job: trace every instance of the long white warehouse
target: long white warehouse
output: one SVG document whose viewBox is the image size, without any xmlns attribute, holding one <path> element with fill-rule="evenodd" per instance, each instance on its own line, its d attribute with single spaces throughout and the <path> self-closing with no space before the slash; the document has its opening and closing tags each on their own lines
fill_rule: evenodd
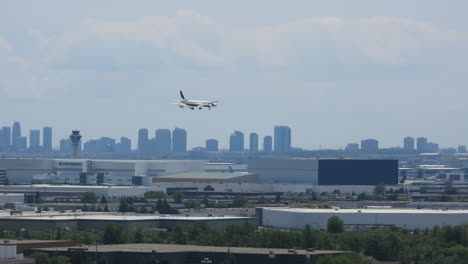
<svg viewBox="0 0 468 264">
<path fill-rule="evenodd" d="M 327 230 L 328 219 L 333 216 L 338 216 L 344 223 L 346 230 L 356 230 L 374 227 L 388 227 L 392 226 L 399 227 L 410 230 L 419 229 L 432 228 L 435 226 L 456 225 L 460 225 L 468 223 L 468 210 L 447 210 L 425 209 L 408 209 L 404 208 L 376 209 L 319 209 L 297 208 L 259 208 L 259 218 L 261 225 L 269 227 L 292 229 L 303 229 L 307 224 L 315 229 Z"/>
</svg>

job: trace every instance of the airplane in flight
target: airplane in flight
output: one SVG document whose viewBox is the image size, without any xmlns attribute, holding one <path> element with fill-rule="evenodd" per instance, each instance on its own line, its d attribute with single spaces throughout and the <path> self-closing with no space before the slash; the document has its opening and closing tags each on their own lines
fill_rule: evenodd
<svg viewBox="0 0 468 264">
<path fill-rule="evenodd" d="M 200 109 L 200 111 L 203 107 L 207 107 L 210 111 L 212 107 L 216 107 L 218 102 L 219 101 L 214 101 L 196 100 L 192 100 L 186 99 L 182 91 L 180 91 L 180 95 L 181 99 L 178 105 L 180 108 L 184 108 L 186 106 L 193 110 L 196 108 Z"/>
</svg>

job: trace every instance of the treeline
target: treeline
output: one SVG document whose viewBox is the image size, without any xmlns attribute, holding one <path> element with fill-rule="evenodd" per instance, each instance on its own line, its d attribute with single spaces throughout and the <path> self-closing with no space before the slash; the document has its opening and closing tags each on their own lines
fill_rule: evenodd
<svg viewBox="0 0 468 264">
<path fill-rule="evenodd" d="M 215 230 L 204 223 L 198 223 L 191 226 L 186 232 L 179 227 L 172 231 L 125 231 L 121 226 L 113 224 L 108 225 L 104 231 L 69 231 L 65 232 L 59 229 L 54 231 L 0 231 L 0 238 L 12 238 L 22 237 L 26 239 L 63 239 L 80 240 L 87 244 L 102 243 L 106 244 L 139 243 L 182 244 L 214 246 L 247 247 L 276 248 L 310 248 L 332 250 L 341 250 L 357 252 L 374 258 L 381 261 L 399 261 L 404 264 L 409 263 L 467 263 L 468 257 L 468 226 L 453 226 L 436 227 L 430 230 L 418 230 L 411 232 L 395 228 L 381 229 L 372 229 L 364 231 L 350 232 L 339 232 L 335 233 L 311 229 L 308 225 L 303 231 L 286 231 L 275 229 L 263 229 L 256 231 L 254 227 L 246 223 L 241 226 L 231 226 L 222 231 Z"/>
</svg>

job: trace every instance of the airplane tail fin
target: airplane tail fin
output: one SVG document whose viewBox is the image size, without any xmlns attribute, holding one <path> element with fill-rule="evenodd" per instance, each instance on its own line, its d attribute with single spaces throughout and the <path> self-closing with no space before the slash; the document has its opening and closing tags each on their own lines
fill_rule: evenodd
<svg viewBox="0 0 468 264">
<path fill-rule="evenodd" d="M 186 100 L 186 98 L 185 98 L 183 93 L 180 89 L 180 95 L 183 100 Z"/>
</svg>

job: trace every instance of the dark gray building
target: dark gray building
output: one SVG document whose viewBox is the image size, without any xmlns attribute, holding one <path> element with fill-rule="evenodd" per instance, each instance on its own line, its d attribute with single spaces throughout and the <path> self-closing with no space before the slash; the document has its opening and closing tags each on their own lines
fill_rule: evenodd
<svg viewBox="0 0 468 264">
<path fill-rule="evenodd" d="M 257 175 L 261 183 L 307 184 L 318 185 L 369 185 L 388 184 L 393 185 L 398 184 L 398 160 L 380 159 L 314 159 L 260 158 L 254 158 L 248 160 L 248 171 Z"/>
<path fill-rule="evenodd" d="M 172 145 L 171 132 L 169 129 L 157 129 L 155 132 L 156 148 L 156 152 L 159 153 L 171 153 L 172 149 Z"/>
<path fill-rule="evenodd" d="M 263 152 L 267 153 L 271 153 L 272 151 L 272 137 L 270 136 L 265 136 L 263 142 Z"/>
<path fill-rule="evenodd" d="M 112 153 L 116 151 L 116 143 L 115 139 L 110 138 L 106 137 L 102 137 L 99 139 L 93 139 L 86 142 L 83 145 L 84 152 L 97 154 L 98 153 Z"/>
<path fill-rule="evenodd" d="M 416 142 L 417 147 L 417 151 L 420 152 L 424 152 L 428 151 L 428 147 L 427 145 L 428 143 L 427 138 L 423 137 L 418 137 L 417 140 L 417 144 Z"/>
<path fill-rule="evenodd" d="M 466 150 L 466 146 L 465 145 L 462 145 L 458 146 L 458 153 L 466 153 L 467 151 Z"/>
<path fill-rule="evenodd" d="M 347 144 L 347 145 L 345 149 L 347 151 L 359 151 L 359 144 L 357 143 L 351 143 Z"/>
<path fill-rule="evenodd" d="M 18 136 L 20 137 L 16 137 L 14 141 L 15 149 L 16 152 L 22 152 L 26 151 L 27 147 L 27 138 L 22 136 Z"/>
<path fill-rule="evenodd" d="M 3 138 L 3 131 L 0 127 L 0 152 L 4 151 L 4 147 L 3 143 L 4 145 Z"/>
<path fill-rule="evenodd" d="M 11 150 L 11 127 L 5 127 L 5 125 L 2 129 L 2 133 L 0 141 L 1 139 L 2 141 L 3 151 L 7 152 Z"/>
<path fill-rule="evenodd" d="M 19 122 L 14 122 L 12 129 L 12 149 L 15 151 L 17 151 L 17 147 L 16 145 L 18 141 L 17 142 L 16 138 L 21 137 L 21 127 Z"/>
<path fill-rule="evenodd" d="M 229 150 L 232 151 L 244 151 L 244 135 L 242 132 L 238 131 L 234 131 L 234 132 L 230 137 L 230 143 Z"/>
<path fill-rule="evenodd" d="M 403 146 L 404 150 L 411 151 L 413 151 L 415 146 L 415 139 L 412 137 L 405 137 L 404 139 Z"/>
<path fill-rule="evenodd" d="M 249 137 L 249 151 L 252 152 L 258 152 L 258 134 L 256 133 L 251 133 Z"/>
<path fill-rule="evenodd" d="M 431 142 L 430 141 L 427 145 L 427 151 L 433 153 L 438 153 L 439 151 L 439 144 Z"/>
<path fill-rule="evenodd" d="M 120 143 L 116 144 L 116 151 L 122 153 L 130 153 L 131 151 L 131 140 L 129 138 L 125 137 L 121 137 L 120 139 Z"/>
<path fill-rule="evenodd" d="M 290 152 L 291 150 L 291 129 L 287 126 L 275 126 L 274 129 L 274 151 L 279 153 Z"/>
<path fill-rule="evenodd" d="M 29 149 L 32 151 L 39 151 L 40 149 L 40 130 L 30 130 L 29 143 Z"/>
<path fill-rule="evenodd" d="M 52 127 L 44 127 L 43 130 L 43 151 L 47 153 L 53 152 L 52 151 Z"/>
<path fill-rule="evenodd" d="M 64 139 L 61 139 L 59 143 L 59 150 L 61 153 L 70 154 L 72 153 L 72 143 L 70 139 L 68 138 Z"/>
<path fill-rule="evenodd" d="M 148 129 L 144 128 L 140 128 L 138 132 L 138 151 L 141 153 L 145 153 L 145 154 L 149 153 L 149 142 L 148 133 Z"/>
<path fill-rule="evenodd" d="M 206 139 L 205 150 L 208 151 L 218 151 L 218 140 L 214 139 L 208 139 L 207 141 Z"/>
<path fill-rule="evenodd" d="M 187 131 L 184 129 L 179 128 L 175 128 L 172 132 L 172 151 L 175 153 L 182 153 L 187 152 Z"/>
<path fill-rule="evenodd" d="M 378 140 L 374 139 L 364 139 L 366 140 L 361 140 L 361 150 L 364 151 L 378 151 L 379 147 L 379 143 Z"/>
</svg>

